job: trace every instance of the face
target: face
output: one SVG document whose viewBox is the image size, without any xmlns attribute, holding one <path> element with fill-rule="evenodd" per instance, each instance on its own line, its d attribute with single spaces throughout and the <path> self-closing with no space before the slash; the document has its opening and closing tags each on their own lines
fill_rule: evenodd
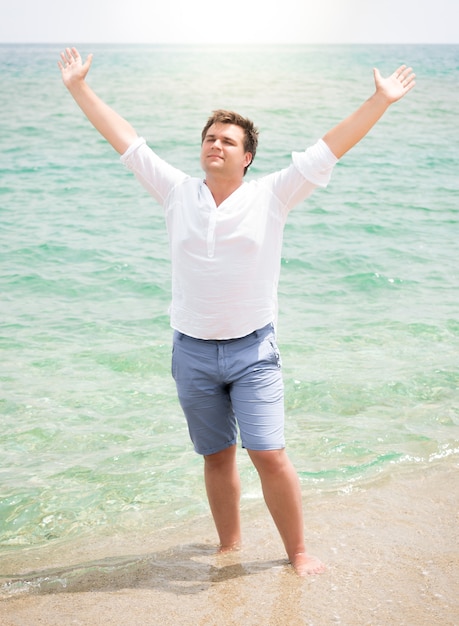
<svg viewBox="0 0 459 626">
<path fill-rule="evenodd" d="M 201 153 L 201 165 L 204 171 L 208 175 L 223 175 L 229 177 L 242 177 L 245 169 L 252 159 L 251 153 L 245 151 L 244 146 L 244 130 L 239 126 L 231 124 L 218 123 L 212 125 L 207 132 L 202 144 Z"/>
</svg>

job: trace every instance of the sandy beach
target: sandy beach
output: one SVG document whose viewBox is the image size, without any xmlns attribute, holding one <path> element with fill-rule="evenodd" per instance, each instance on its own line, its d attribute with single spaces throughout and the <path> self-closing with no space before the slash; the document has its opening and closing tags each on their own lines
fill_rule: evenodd
<svg viewBox="0 0 459 626">
<path fill-rule="evenodd" d="M 96 626 L 147 625 L 258 625 L 283 626 L 297 624 L 316 626 L 339 624 L 350 626 L 370 625 L 425 626 L 459 624 L 459 588 L 457 467 L 435 467 L 422 474 L 383 478 L 378 485 L 341 494 L 323 494 L 313 501 L 305 494 L 305 507 L 310 550 L 326 561 L 329 570 L 323 575 L 299 579 L 286 563 L 280 541 L 264 506 L 259 503 L 245 512 L 245 545 L 241 551 L 223 556 L 215 556 L 214 533 L 210 519 L 198 520 L 183 530 L 167 529 L 159 536 L 118 541 L 86 543 L 68 550 L 57 550 L 47 555 L 31 551 L 27 563 L 12 557 L 2 559 L 2 573 L 14 573 L 10 593 L 4 592 L 0 602 L 0 621 L 3 626 L 72 625 Z M 23 593 L 18 586 L 19 578 L 30 590 Z"/>
</svg>

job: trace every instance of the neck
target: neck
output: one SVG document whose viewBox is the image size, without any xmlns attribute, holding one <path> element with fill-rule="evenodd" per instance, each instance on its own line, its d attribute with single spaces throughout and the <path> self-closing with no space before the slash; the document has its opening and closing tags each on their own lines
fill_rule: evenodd
<svg viewBox="0 0 459 626">
<path fill-rule="evenodd" d="M 209 177 L 208 175 L 204 181 L 211 192 L 217 206 L 218 206 L 225 200 L 235 191 L 242 185 L 244 179 L 217 179 L 214 177 Z"/>
</svg>

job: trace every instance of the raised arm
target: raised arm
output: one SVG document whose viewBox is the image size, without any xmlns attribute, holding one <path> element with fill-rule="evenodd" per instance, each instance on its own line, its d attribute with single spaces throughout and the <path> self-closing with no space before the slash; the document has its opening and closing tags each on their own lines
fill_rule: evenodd
<svg viewBox="0 0 459 626">
<path fill-rule="evenodd" d="M 61 59 L 58 63 L 62 76 L 63 82 L 79 106 L 92 124 L 113 147 L 118 153 L 123 154 L 138 136 L 135 129 L 123 118 L 98 97 L 85 81 L 92 62 L 92 54 L 88 56 L 84 64 L 76 48 L 66 48 L 65 52 L 61 52 Z"/>
<path fill-rule="evenodd" d="M 374 69 L 375 93 L 354 112 L 326 134 L 323 139 L 337 158 L 341 157 L 364 137 L 382 116 L 389 106 L 407 94 L 415 85 L 415 74 L 403 64 L 391 75 L 387 78 L 383 78 L 378 69 Z"/>
</svg>

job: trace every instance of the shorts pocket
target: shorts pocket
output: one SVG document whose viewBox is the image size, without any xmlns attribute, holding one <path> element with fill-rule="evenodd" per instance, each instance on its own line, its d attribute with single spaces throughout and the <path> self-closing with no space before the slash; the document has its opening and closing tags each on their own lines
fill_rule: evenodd
<svg viewBox="0 0 459 626">
<path fill-rule="evenodd" d="M 269 340 L 269 343 L 271 347 L 274 360 L 275 363 L 278 368 L 282 368 L 282 361 L 279 349 L 275 341 L 273 340 Z"/>
</svg>

